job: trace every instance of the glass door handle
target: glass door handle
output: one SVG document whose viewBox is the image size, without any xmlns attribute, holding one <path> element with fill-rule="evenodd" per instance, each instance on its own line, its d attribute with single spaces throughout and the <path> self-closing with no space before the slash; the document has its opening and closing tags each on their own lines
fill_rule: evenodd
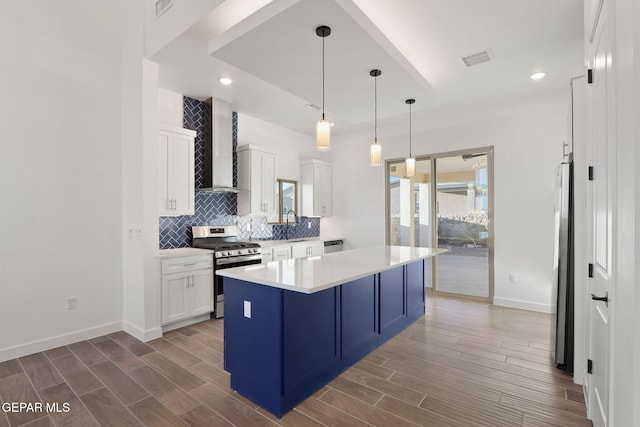
<svg viewBox="0 0 640 427">
<path fill-rule="evenodd" d="M 608 292 L 605 292 L 605 294 L 603 297 L 599 297 L 592 293 L 591 295 L 591 299 L 595 301 L 601 301 L 605 302 L 605 304 L 608 308 L 608 300 L 609 302 L 608 296 Z"/>
</svg>

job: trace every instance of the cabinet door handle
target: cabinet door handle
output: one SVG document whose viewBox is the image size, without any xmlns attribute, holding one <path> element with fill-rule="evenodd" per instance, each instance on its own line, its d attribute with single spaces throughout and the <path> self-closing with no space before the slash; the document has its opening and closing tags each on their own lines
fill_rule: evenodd
<svg viewBox="0 0 640 427">
<path fill-rule="evenodd" d="M 196 265 L 198 263 L 196 262 L 192 262 L 194 263 L 183 264 L 184 267 Z"/>
</svg>

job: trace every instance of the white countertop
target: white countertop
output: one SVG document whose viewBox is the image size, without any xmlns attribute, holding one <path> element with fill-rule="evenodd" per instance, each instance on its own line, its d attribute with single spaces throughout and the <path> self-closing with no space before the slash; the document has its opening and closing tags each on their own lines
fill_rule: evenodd
<svg viewBox="0 0 640 427">
<path fill-rule="evenodd" d="M 162 259 L 168 258 L 188 256 L 212 254 L 213 250 L 188 247 L 183 248 L 167 249 L 159 250 L 158 257 Z"/>
<path fill-rule="evenodd" d="M 253 265 L 220 270 L 215 273 L 223 276 L 260 284 L 303 293 L 312 293 L 320 291 L 405 264 L 431 257 L 447 251 L 443 249 L 396 246 L 376 246 L 326 254 L 321 256 L 275 261 L 265 264 Z"/>
</svg>

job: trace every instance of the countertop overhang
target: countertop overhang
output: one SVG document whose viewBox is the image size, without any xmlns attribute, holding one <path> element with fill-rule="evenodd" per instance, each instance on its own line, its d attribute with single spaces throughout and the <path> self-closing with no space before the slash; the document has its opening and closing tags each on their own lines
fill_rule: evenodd
<svg viewBox="0 0 640 427">
<path fill-rule="evenodd" d="M 274 261 L 266 264 L 253 265 L 220 270 L 215 273 L 222 276 L 287 290 L 310 294 L 337 286 L 373 274 L 444 253 L 445 249 L 400 246 L 385 246 L 381 245 L 326 254 L 321 256 Z"/>
</svg>

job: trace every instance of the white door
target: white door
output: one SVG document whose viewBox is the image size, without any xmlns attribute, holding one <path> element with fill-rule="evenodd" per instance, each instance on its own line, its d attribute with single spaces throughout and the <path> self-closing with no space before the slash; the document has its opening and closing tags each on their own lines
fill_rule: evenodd
<svg viewBox="0 0 640 427">
<path fill-rule="evenodd" d="M 613 181 L 615 167 L 614 148 L 614 139 L 612 135 L 612 98 L 613 94 L 612 71 L 612 43 L 605 3 L 602 10 L 593 39 L 589 47 L 589 58 L 592 71 L 592 82 L 589 86 L 590 96 L 591 131 L 590 148 L 592 154 L 593 178 L 590 191 L 593 230 L 591 251 L 593 258 L 593 278 L 590 282 L 590 291 L 592 298 L 589 308 L 590 315 L 589 358 L 592 362 L 591 377 L 588 381 L 588 408 L 595 427 L 608 426 L 609 408 L 610 305 L 607 301 L 596 299 L 608 297 L 612 301 L 612 261 Z"/>
</svg>

